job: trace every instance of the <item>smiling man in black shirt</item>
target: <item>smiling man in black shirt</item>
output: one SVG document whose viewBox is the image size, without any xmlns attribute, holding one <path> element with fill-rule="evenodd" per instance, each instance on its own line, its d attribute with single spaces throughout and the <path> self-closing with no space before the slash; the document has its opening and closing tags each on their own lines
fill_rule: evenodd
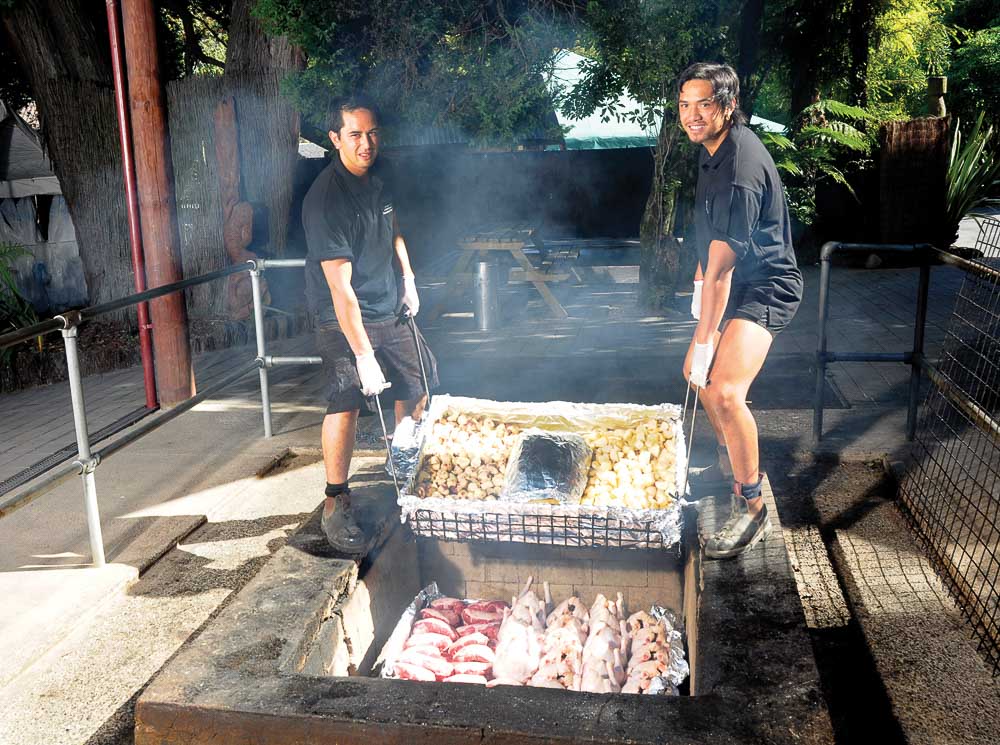
<svg viewBox="0 0 1000 745">
<path fill-rule="evenodd" d="M 317 342 L 330 387 L 322 430 L 322 444 L 327 483 L 321 524 L 331 546 L 350 554 L 363 551 L 367 543 L 351 509 L 348 476 L 359 412 L 372 413 L 369 398 L 388 389 L 395 402 L 396 422 L 407 416 L 420 417 L 426 398 L 422 386 L 416 342 L 420 344 L 431 389 L 437 386 L 436 361 L 419 333 L 415 335 L 397 319 L 396 312 L 404 306 L 412 317 L 419 311 L 419 299 L 407 250 L 396 219 L 391 193 L 384 169 L 376 163 L 380 141 L 377 113 L 373 103 L 361 95 L 336 101 L 328 133 L 336 152 L 330 165 L 319 175 L 304 198 L 302 214 L 308 250 L 306 266 L 306 292 L 310 310 L 317 325 Z M 397 291 L 397 271 L 402 280 L 402 294 Z"/>
<path fill-rule="evenodd" d="M 802 296 L 802 279 L 793 251 L 788 210 L 783 187 L 773 160 L 756 135 L 745 127 L 745 116 L 739 109 L 739 80 L 734 70 L 725 64 L 697 63 L 683 72 L 677 83 L 679 121 L 691 141 L 702 145 L 696 194 L 696 247 L 698 258 L 692 314 L 698 322 L 684 365 L 684 374 L 696 388 L 719 443 L 719 460 L 691 482 L 695 488 L 726 482 L 733 483 L 732 514 L 721 530 L 707 539 L 704 551 L 709 558 L 730 558 L 746 552 L 771 532 L 771 524 L 761 496 L 757 427 L 746 402 L 747 391 L 762 367 L 775 335 L 792 320 Z"/>
</svg>

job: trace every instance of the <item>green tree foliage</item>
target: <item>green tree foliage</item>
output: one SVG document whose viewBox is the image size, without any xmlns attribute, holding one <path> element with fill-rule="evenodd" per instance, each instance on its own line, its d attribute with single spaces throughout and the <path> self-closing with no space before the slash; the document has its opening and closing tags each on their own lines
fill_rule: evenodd
<svg viewBox="0 0 1000 745">
<path fill-rule="evenodd" d="M 959 117 L 971 122 L 979 111 L 985 112 L 989 121 L 1000 122 L 1000 18 L 997 25 L 974 32 L 955 51 L 949 73 L 949 94 L 947 98 L 949 108 Z"/>
<path fill-rule="evenodd" d="M 331 3 L 326 0 L 260 0 L 253 11 L 271 35 L 286 35 L 307 54 L 307 69 L 289 78 L 285 90 L 300 110 L 315 126 L 323 126 L 332 98 L 363 89 L 381 105 L 388 125 L 405 117 L 408 124 L 458 125 L 479 144 L 511 144 L 527 138 L 547 121 L 554 126 L 546 84 L 553 62 L 553 50 L 573 39 L 572 21 L 577 10 L 571 0 L 453 0 L 433 4 L 422 0 L 372 0 Z"/>
<path fill-rule="evenodd" d="M 843 169 L 853 170 L 866 166 L 874 144 L 862 126 L 872 119 L 865 110 L 833 100 L 825 99 L 809 106 L 796 117 L 796 125 L 788 136 L 771 132 L 759 132 L 761 139 L 771 153 L 777 167 L 782 173 L 790 211 L 795 218 L 804 225 L 811 225 L 816 219 L 816 188 L 825 178 L 838 183 L 856 197 Z"/>
</svg>

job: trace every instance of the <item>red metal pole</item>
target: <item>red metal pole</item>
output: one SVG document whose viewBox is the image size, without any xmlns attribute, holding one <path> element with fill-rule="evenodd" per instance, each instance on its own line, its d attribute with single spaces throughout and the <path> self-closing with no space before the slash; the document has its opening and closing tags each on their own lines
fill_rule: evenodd
<svg viewBox="0 0 1000 745">
<path fill-rule="evenodd" d="M 122 6 L 122 20 L 137 191 L 148 282 L 152 288 L 180 280 L 183 276 L 165 98 L 160 78 L 156 39 L 156 13 L 152 0 L 125 0 Z M 195 391 L 188 334 L 185 296 L 181 292 L 151 300 L 150 309 L 156 331 L 153 339 L 157 385 L 161 406 L 172 406 L 191 397 Z"/>
<path fill-rule="evenodd" d="M 121 32 L 118 16 L 117 0 L 107 0 L 106 9 L 111 49 L 116 108 L 120 138 L 125 183 L 132 265 L 136 292 L 143 292 L 146 288 L 145 264 L 140 226 L 135 178 L 135 166 L 133 161 L 130 128 L 125 99 L 125 92 L 120 42 Z M 144 302 L 137 306 L 140 346 L 146 401 L 146 407 L 152 409 L 158 407 L 153 359 L 153 355 L 148 303 Z"/>
</svg>

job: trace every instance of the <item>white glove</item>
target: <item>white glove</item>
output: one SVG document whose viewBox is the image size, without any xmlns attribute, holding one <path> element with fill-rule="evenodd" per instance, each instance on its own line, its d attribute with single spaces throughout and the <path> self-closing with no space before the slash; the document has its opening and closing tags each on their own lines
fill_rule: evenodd
<svg viewBox="0 0 1000 745">
<path fill-rule="evenodd" d="M 368 354 L 356 356 L 356 364 L 359 376 L 362 393 L 367 397 L 379 394 L 391 385 L 385 379 L 380 366 L 373 352 Z"/>
<path fill-rule="evenodd" d="M 709 368 L 714 355 L 714 345 L 711 341 L 706 344 L 700 344 L 696 342 L 693 349 L 690 374 L 689 378 L 689 382 L 701 388 L 707 386 Z"/>
<path fill-rule="evenodd" d="M 401 306 L 405 305 L 408 308 L 410 317 L 416 316 L 419 310 L 420 303 L 415 282 L 415 277 L 411 275 L 403 277 L 403 293 L 401 299 Z"/>
<path fill-rule="evenodd" d="M 695 320 L 700 320 L 702 295 L 703 280 L 694 280 L 694 288 L 691 305 L 691 314 Z"/>
</svg>

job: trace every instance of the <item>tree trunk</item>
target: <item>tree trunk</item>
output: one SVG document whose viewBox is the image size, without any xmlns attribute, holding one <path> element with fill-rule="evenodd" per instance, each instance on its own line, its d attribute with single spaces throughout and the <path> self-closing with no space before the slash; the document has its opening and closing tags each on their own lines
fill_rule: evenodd
<svg viewBox="0 0 1000 745">
<path fill-rule="evenodd" d="M 677 175 L 677 141 L 681 133 L 674 113 L 667 109 L 664 115 L 653 156 L 654 164 L 653 183 L 640 227 L 641 253 L 640 258 L 639 306 L 652 311 L 659 311 L 669 306 L 680 277 L 681 263 L 681 244 L 673 234 L 682 184 Z"/>
<path fill-rule="evenodd" d="M 133 293 L 134 285 L 127 236 L 123 178 L 114 104 L 108 40 L 93 20 L 104 15 L 89 15 L 82 5 L 72 0 L 23 0 L 3 14 L 2 22 L 6 37 L 31 85 L 38 106 L 44 140 L 63 191 L 75 227 L 91 303 L 99 303 Z M 115 315 L 118 320 L 127 320 L 134 326 L 134 311 L 128 310 Z"/>
<path fill-rule="evenodd" d="M 737 71 L 741 88 L 741 107 L 749 120 L 753 112 L 761 81 L 760 70 L 760 49 L 765 0 L 746 0 L 741 11 L 740 18 L 739 54 L 737 62 Z"/>
<path fill-rule="evenodd" d="M 299 113 L 281 97 L 280 83 L 289 72 L 302 68 L 304 61 L 303 53 L 283 37 L 274 38 L 266 35 L 257 20 L 250 15 L 254 0 L 233 0 L 225 74 L 226 87 L 235 100 L 239 135 L 241 162 L 240 174 L 243 198 L 254 207 L 255 236 L 251 250 L 265 249 L 277 256 L 285 255 L 297 157 L 299 126 Z"/>
</svg>

